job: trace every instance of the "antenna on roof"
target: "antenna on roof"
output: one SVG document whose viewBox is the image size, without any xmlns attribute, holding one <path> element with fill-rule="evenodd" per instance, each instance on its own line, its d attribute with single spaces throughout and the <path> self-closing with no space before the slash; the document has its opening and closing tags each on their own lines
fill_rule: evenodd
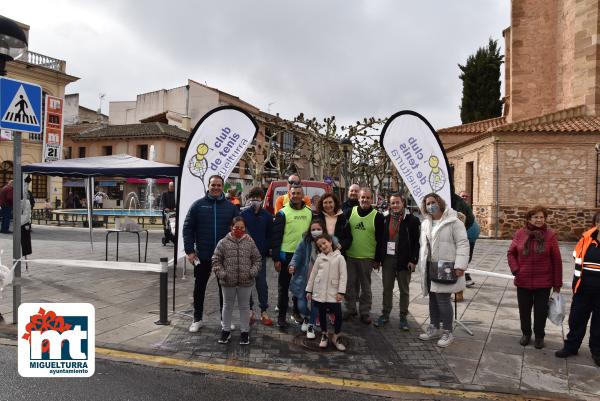
<svg viewBox="0 0 600 401">
<path fill-rule="evenodd" d="M 102 107 L 103 99 L 105 98 L 106 94 L 104 93 L 99 93 L 99 107 L 97 111 L 97 121 L 101 122 L 102 120 Z"/>
</svg>

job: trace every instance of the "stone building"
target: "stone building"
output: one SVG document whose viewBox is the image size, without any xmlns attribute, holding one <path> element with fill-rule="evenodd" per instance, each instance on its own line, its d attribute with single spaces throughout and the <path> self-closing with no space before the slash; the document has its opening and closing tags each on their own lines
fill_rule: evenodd
<svg viewBox="0 0 600 401">
<path fill-rule="evenodd" d="M 39 85 L 42 89 L 42 96 L 49 95 L 57 97 L 63 97 L 65 92 L 65 86 L 80 79 L 66 73 L 66 62 L 55 58 L 30 51 L 28 51 L 18 59 L 6 63 L 7 77 Z M 36 199 L 41 200 L 37 204 L 42 204 L 45 197 L 55 199 L 55 195 L 61 193 L 62 181 L 59 177 L 34 176 L 30 189 Z M 27 133 L 22 133 L 22 142 L 21 159 L 23 164 L 41 162 L 43 149 L 42 142 L 43 132 L 39 134 Z M 8 180 L 12 179 L 13 173 L 13 142 L 3 135 L 0 141 L 0 187 L 4 186 Z M 17 22 L 28 38 L 30 26 Z"/>
<path fill-rule="evenodd" d="M 512 0 L 511 26 L 503 32 L 505 44 L 505 103 L 503 117 L 442 129 L 438 132 L 446 150 L 449 162 L 454 165 L 455 191 L 465 190 L 472 195 L 474 211 L 482 227 L 482 234 L 493 237 L 508 238 L 522 225 L 525 211 L 533 205 L 541 204 L 549 208 L 548 224 L 559 232 L 560 239 L 576 239 L 591 223 L 591 216 L 600 206 L 599 159 L 600 143 L 600 45 L 597 39 L 600 34 L 600 0 L 569 0 L 549 2 L 544 0 Z"/>
<path fill-rule="evenodd" d="M 256 138 L 249 150 L 233 171 L 228 180 L 228 185 L 234 185 L 243 191 L 255 185 L 264 185 L 281 173 L 281 170 L 297 172 L 302 179 L 308 179 L 311 173 L 307 157 L 303 157 L 303 151 L 296 146 L 295 136 L 305 134 L 296 128 L 288 121 L 260 110 L 255 106 L 235 96 L 189 79 L 185 86 L 139 94 L 134 101 L 113 101 L 109 103 L 109 124 L 124 126 L 131 124 L 158 122 L 174 126 L 189 132 L 207 112 L 219 106 L 228 105 L 236 106 L 246 111 L 255 118 L 259 126 Z M 172 161 L 157 159 L 157 161 L 172 163 Z M 282 160 L 286 165 L 284 170 L 281 166 Z M 174 153 L 178 158 L 180 153 Z"/>
</svg>

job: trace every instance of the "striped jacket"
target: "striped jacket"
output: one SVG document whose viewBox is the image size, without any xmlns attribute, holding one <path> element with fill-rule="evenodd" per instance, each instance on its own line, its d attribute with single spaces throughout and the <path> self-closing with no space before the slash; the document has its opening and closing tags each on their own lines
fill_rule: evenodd
<svg viewBox="0 0 600 401">
<path fill-rule="evenodd" d="M 587 250 L 594 240 L 595 242 L 594 236 L 598 229 L 595 227 L 585 232 L 584 232 L 582 237 L 577 244 L 573 253 L 575 261 L 573 292 L 576 293 L 581 283 L 583 277 L 586 271 L 595 272 L 595 274 L 600 274 L 600 264 L 583 263 Z"/>
</svg>

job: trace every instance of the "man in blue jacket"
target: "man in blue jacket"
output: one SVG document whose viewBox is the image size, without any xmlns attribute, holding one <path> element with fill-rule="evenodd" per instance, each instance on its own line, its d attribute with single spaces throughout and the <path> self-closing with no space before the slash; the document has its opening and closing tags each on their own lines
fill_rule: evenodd
<svg viewBox="0 0 600 401">
<path fill-rule="evenodd" d="M 247 205 L 242 211 L 241 216 L 245 219 L 247 232 L 253 239 L 262 257 L 262 265 L 261 269 L 256 277 L 256 287 L 261 315 L 261 321 L 264 325 L 271 326 L 273 322 L 268 315 L 267 311 L 268 307 L 268 288 L 266 274 L 266 261 L 270 248 L 273 223 L 273 215 L 266 211 L 262 206 L 264 195 L 264 191 L 259 187 L 254 187 L 249 191 Z M 250 308 L 254 317 L 253 304 L 253 300 L 251 295 L 250 302 Z"/>
<path fill-rule="evenodd" d="M 206 287 L 212 270 L 211 259 L 217 244 L 229 231 L 232 220 L 239 214 L 238 208 L 226 200 L 223 192 L 224 184 L 223 178 L 218 175 L 214 175 L 209 178 L 208 192 L 206 196 L 194 202 L 188 212 L 183 225 L 183 235 L 184 249 L 188 259 L 194 266 L 194 273 L 195 281 L 193 299 L 194 297 L 194 320 L 189 329 L 190 332 L 197 332 L 202 325 L 203 310 Z M 222 291 L 218 280 L 220 304 L 222 309 Z"/>
</svg>

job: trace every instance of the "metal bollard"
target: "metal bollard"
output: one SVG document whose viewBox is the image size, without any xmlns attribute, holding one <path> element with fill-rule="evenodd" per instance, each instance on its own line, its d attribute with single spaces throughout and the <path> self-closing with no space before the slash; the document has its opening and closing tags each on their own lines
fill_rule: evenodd
<svg viewBox="0 0 600 401">
<path fill-rule="evenodd" d="M 170 321 L 168 319 L 167 305 L 168 301 L 168 258 L 160 258 L 160 263 L 162 268 L 160 273 L 159 300 L 159 320 L 154 323 L 160 325 L 170 325 Z"/>
</svg>

